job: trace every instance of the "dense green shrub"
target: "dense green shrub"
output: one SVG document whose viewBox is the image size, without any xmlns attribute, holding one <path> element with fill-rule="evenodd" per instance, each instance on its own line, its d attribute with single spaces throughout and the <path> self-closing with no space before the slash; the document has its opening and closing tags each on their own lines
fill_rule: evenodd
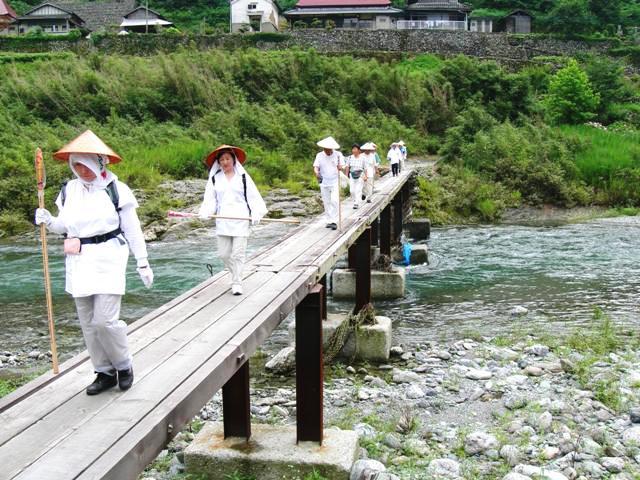
<svg viewBox="0 0 640 480">
<path fill-rule="evenodd" d="M 580 68 L 575 60 L 570 60 L 567 66 L 556 73 L 552 78 L 549 85 L 549 92 L 544 102 L 551 121 L 557 124 L 569 123 L 570 124 L 581 123 L 594 118 L 600 99 L 598 94 L 594 93 L 587 74 Z"/>
</svg>

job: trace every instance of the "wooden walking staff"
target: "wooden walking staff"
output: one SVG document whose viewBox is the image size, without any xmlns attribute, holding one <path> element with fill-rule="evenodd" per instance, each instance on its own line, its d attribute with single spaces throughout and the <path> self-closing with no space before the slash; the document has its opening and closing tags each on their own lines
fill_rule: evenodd
<svg viewBox="0 0 640 480">
<path fill-rule="evenodd" d="M 46 231 L 46 224 L 40 223 L 40 232 L 42 247 L 43 266 L 48 320 L 52 357 L 53 369 L 54 374 L 59 374 L 59 369 L 53 317 L 52 297 L 48 261 L 48 257 Z M 44 190 L 46 183 L 46 176 L 43 158 L 41 149 L 37 148 L 35 155 L 35 164 L 38 194 L 38 200 L 39 208 L 45 208 L 44 194 Z"/>
<path fill-rule="evenodd" d="M 167 217 L 178 218 L 199 218 L 199 214 L 187 212 L 182 212 L 169 210 L 167 213 Z M 251 221 L 252 219 L 248 217 L 228 216 L 218 215 L 211 215 L 206 218 L 211 219 L 241 220 Z M 293 219 L 280 219 L 262 218 L 261 222 L 287 223 L 294 224 L 299 224 L 301 220 Z"/>
</svg>

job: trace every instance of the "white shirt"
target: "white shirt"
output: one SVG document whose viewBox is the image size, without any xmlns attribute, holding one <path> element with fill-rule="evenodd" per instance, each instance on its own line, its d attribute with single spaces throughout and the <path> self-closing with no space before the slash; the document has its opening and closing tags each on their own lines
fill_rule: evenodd
<svg viewBox="0 0 640 480">
<path fill-rule="evenodd" d="M 327 156 L 323 150 L 316 155 L 313 166 L 319 168 L 320 175 L 322 178 L 321 186 L 335 186 L 338 182 L 338 166 L 342 166 L 343 164 L 340 153 L 334 150 L 331 155 Z"/>
<path fill-rule="evenodd" d="M 120 215 L 116 210 L 106 190 L 84 185 L 80 180 L 75 179 L 68 182 L 66 186 L 66 198 L 63 206 L 60 194 L 55 202 L 59 209 L 59 215 L 55 221 L 57 227 L 51 230 L 66 234 L 71 238 L 85 238 L 107 233 L 121 227 L 125 234 L 101 243 L 82 245 L 80 255 L 66 255 L 66 275 L 65 290 L 76 298 L 97 294 L 111 294 L 124 295 L 126 285 L 126 268 L 130 247 L 137 260 L 147 259 L 146 246 L 139 221 L 135 212 L 138 204 L 129 187 L 123 183 L 116 180 L 116 186 L 119 198 Z"/>
<path fill-rule="evenodd" d="M 211 169 L 205 190 L 204 199 L 199 211 L 199 215 L 217 215 L 261 219 L 267 212 L 266 206 L 254 182 L 245 170 L 236 167 L 233 178 L 229 179 L 215 162 Z M 216 219 L 216 235 L 229 236 L 248 237 L 250 233 L 250 222 L 246 220 L 234 220 Z M 247 190 L 247 197 L 245 200 L 242 176 L 243 172 L 246 178 Z M 211 179 L 215 174 L 215 186 Z M 252 209 L 249 214 L 249 205 Z"/>
<path fill-rule="evenodd" d="M 389 160 L 390 164 L 395 164 L 399 163 L 402 157 L 402 153 L 399 148 L 392 148 L 388 151 L 387 158 Z"/>
<path fill-rule="evenodd" d="M 364 167 L 369 178 L 372 178 L 375 173 L 375 169 L 377 165 L 376 158 L 374 153 L 370 153 L 368 154 L 361 154 L 364 158 Z"/>
</svg>

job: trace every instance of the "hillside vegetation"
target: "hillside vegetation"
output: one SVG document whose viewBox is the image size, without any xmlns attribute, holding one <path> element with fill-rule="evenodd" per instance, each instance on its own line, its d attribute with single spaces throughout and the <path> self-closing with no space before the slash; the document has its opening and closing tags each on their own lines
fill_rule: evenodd
<svg viewBox="0 0 640 480">
<path fill-rule="evenodd" d="M 439 223 L 467 218 L 496 219 L 504 207 L 521 203 L 552 203 L 569 206 L 596 203 L 613 206 L 639 206 L 640 155 L 637 146 L 639 79 L 624 79 L 619 65 L 609 60 L 586 58 L 580 63 L 556 58 L 553 66 L 537 66 L 510 73 L 497 65 L 461 56 L 447 60 L 427 55 L 390 63 L 339 56 L 326 57 L 311 51 L 265 52 L 254 50 L 200 52 L 187 50 L 173 54 L 142 57 L 52 55 L 18 62 L 0 62 L 0 141 L 4 147 L 0 164 L 0 229 L 11 234 L 31 218 L 35 202 L 32 160 L 35 146 L 43 147 L 46 157 L 85 128 L 91 128 L 126 159 L 113 170 L 133 187 L 153 191 L 163 179 L 206 176 L 202 159 L 208 150 L 221 142 L 241 145 L 249 151 L 248 169 L 262 189 L 282 186 L 296 192 L 316 186 L 310 167 L 318 139 L 331 133 L 344 145 L 371 140 L 385 148 L 391 141 L 403 138 L 413 154 L 440 153 L 443 157 L 439 178 L 423 183 L 416 207 Z M 68 176 L 68 167 L 48 161 L 47 201 L 50 206 L 64 177 Z M 172 206 L 172 200 L 155 194 L 142 211 L 153 219 Z M 610 129 L 556 127 L 560 123 L 582 123 L 588 119 L 610 124 Z M 608 155 L 608 148 L 620 151 L 608 161 L 599 163 L 592 152 Z M 608 143 L 595 135 L 616 135 Z"/>
</svg>

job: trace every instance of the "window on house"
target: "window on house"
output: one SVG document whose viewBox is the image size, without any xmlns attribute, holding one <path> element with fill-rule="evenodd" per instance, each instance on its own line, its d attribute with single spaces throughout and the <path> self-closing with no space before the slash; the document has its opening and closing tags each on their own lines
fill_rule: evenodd
<svg viewBox="0 0 640 480">
<path fill-rule="evenodd" d="M 257 3 L 249 3 L 248 5 L 248 9 L 251 10 L 256 10 L 257 8 Z"/>
</svg>

